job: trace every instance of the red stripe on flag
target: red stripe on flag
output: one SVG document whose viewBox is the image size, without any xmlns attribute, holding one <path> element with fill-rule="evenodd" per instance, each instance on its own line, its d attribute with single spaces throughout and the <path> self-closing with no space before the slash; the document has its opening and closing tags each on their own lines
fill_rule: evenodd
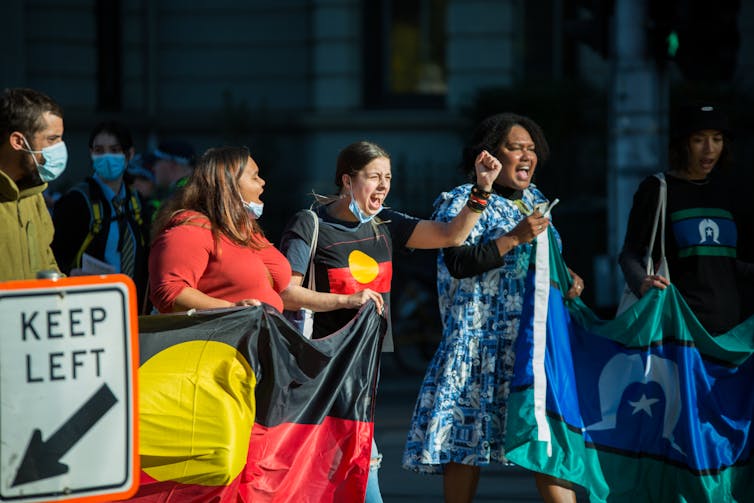
<svg viewBox="0 0 754 503">
<path fill-rule="evenodd" d="M 208 486 L 196 484 L 184 484 L 174 480 L 158 481 L 142 471 L 139 491 L 129 501 L 144 503 L 235 503 L 332 503 L 364 501 L 369 470 L 373 432 L 373 423 L 327 417 L 321 424 L 286 423 L 269 428 L 257 423 L 252 430 L 246 466 L 243 472 L 227 486 Z"/>
<path fill-rule="evenodd" d="M 208 486 L 196 484 L 184 484 L 174 480 L 160 481 L 153 478 L 143 471 L 140 471 L 140 486 L 138 492 L 127 501 L 142 503 L 205 503 L 209 502 L 218 503 L 237 503 L 244 500 L 239 499 L 239 488 L 241 484 L 242 473 L 228 485 L 220 486 Z"/>
<path fill-rule="evenodd" d="M 379 271 L 375 279 L 368 283 L 360 283 L 353 275 L 349 267 L 333 269 L 328 270 L 328 277 L 330 285 L 330 292 L 333 293 L 350 295 L 368 288 L 380 293 L 386 293 L 390 292 L 392 273 L 392 261 L 378 263 Z"/>
<path fill-rule="evenodd" d="M 373 430 L 373 423 L 363 422 L 328 417 L 320 424 L 285 423 L 268 429 L 257 423 L 252 431 L 249 453 L 240 492 L 245 496 L 244 500 L 263 503 L 332 503 L 364 501 L 370 461 Z"/>
</svg>

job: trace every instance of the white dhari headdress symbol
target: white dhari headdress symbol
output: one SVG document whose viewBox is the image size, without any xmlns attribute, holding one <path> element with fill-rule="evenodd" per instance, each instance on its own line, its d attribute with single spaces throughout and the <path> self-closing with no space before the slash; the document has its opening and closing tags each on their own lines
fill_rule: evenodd
<svg viewBox="0 0 754 503">
<path fill-rule="evenodd" d="M 584 430 L 604 430 L 616 428 L 617 413 L 625 391 L 630 384 L 656 382 L 662 390 L 665 396 L 665 408 L 663 418 L 662 437 L 667 439 L 673 448 L 685 455 L 682 449 L 674 441 L 673 432 L 678 422 L 681 411 L 680 389 L 677 364 L 672 361 L 653 355 L 647 356 L 646 369 L 639 354 L 632 355 L 618 354 L 609 360 L 601 372 L 598 385 L 602 420 L 587 426 Z"/>
<path fill-rule="evenodd" d="M 720 232 L 718 224 L 714 220 L 708 219 L 702 219 L 699 225 L 700 244 L 711 241 L 717 244 L 720 244 L 719 240 L 718 240 Z"/>
</svg>

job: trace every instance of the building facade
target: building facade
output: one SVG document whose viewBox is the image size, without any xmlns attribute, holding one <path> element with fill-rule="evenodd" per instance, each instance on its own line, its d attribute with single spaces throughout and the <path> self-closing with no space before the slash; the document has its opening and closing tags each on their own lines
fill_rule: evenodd
<svg viewBox="0 0 754 503">
<path fill-rule="evenodd" d="M 138 150 L 148 150 L 167 137 L 191 140 L 198 152 L 219 144 L 247 144 L 251 149 L 267 182 L 264 226 L 274 240 L 295 210 L 311 203 L 310 192 L 332 193 L 336 153 L 347 144 L 360 139 L 374 140 L 392 153 L 394 185 L 388 202 L 395 208 L 428 217 L 436 195 L 464 180 L 457 169 L 461 148 L 471 126 L 483 116 L 507 110 L 529 115 L 542 124 L 553 146 L 553 159 L 539 171 L 536 181 L 548 195 L 562 199 L 554 218 L 572 252 L 574 266 L 588 281 L 593 278 L 594 256 L 613 257 L 608 247 L 609 111 L 614 95 L 615 56 L 612 31 L 627 23 L 646 23 L 646 19 L 609 18 L 623 0 L 600 3 L 571 0 L 197 0 L 3 0 L 5 27 L 0 36 L 6 55 L 0 69 L 1 85 L 34 87 L 52 95 L 64 108 L 70 167 L 53 188 L 62 190 L 88 173 L 87 133 L 100 119 L 117 118 L 133 128 Z M 738 19 L 741 39 L 735 80 L 723 86 L 738 95 L 752 89 L 754 52 L 752 41 L 754 6 L 741 2 Z M 683 79 L 671 63 L 660 70 L 666 86 Z M 666 115 L 668 102 L 660 100 L 656 113 Z M 662 120 L 653 134 L 665 135 Z"/>
</svg>

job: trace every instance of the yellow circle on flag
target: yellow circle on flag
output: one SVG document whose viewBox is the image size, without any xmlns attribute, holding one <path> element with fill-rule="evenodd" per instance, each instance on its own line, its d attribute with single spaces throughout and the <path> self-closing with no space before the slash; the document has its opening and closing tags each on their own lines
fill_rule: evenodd
<svg viewBox="0 0 754 503">
<path fill-rule="evenodd" d="M 232 346 L 217 341 L 195 340 L 171 346 L 154 355 L 139 368 L 139 423 L 141 468 L 150 476 L 159 481 L 173 480 L 185 484 L 212 486 L 229 485 L 245 467 L 251 432 L 255 417 L 254 393 L 256 378 L 247 360 Z"/>
<path fill-rule="evenodd" d="M 349 268 L 353 277 L 360 283 L 365 284 L 372 282 L 376 278 L 379 273 L 379 265 L 373 258 L 358 250 L 355 250 L 350 253 L 348 258 Z"/>
</svg>

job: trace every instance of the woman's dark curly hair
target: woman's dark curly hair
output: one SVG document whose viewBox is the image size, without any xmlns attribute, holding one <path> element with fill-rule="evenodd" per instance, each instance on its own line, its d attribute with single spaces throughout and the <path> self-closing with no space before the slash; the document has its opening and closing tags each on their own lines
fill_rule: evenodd
<svg viewBox="0 0 754 503">
<path fill-rule="evenodd" d="M 549 157 L 549 147 L 541 127 L 530 118 L 512 113 L 500 113 L 484 119 L 476 128 L 469 142 L 463 151 L 461 168 L 464 173 L 473 178 L 475 173 L 475 159 L 484 149 L 497 158 L 500 148 L 506 140 L 512 127 L 517 125 L 524 128 L 530 135 L 535 145 L 535 150 L 539 161 L 546 161 Z"/>
</svg>

